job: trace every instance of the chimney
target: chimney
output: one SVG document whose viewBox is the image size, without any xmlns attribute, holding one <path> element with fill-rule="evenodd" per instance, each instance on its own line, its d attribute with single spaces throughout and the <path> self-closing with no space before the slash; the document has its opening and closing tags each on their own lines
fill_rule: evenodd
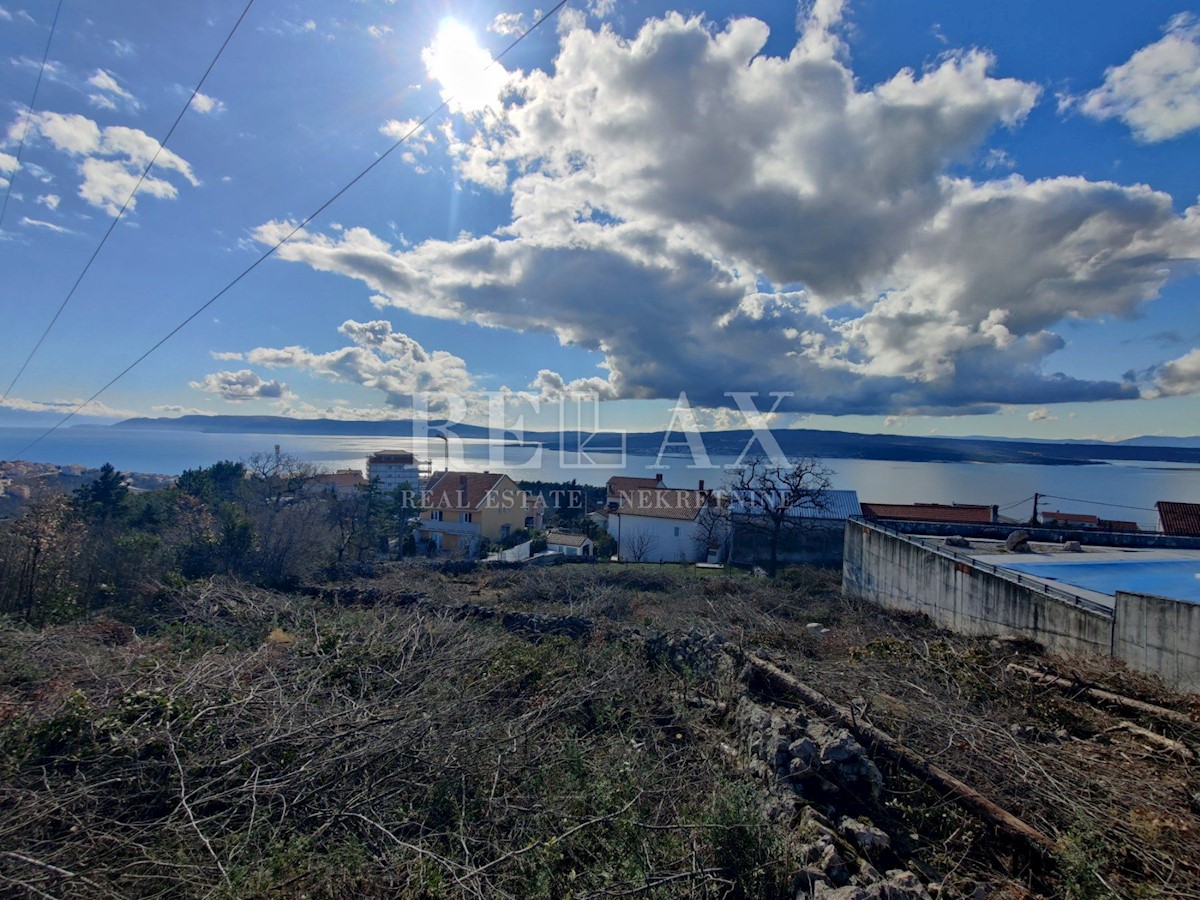
<svg viewBox="0 0 1200 900">
<path fill-rule="evenodd" d="M 459 487 L 458 491 L 459 495 L 459 506 L 466 506 L 467 482 L 467 478 L 466 474 L 459 474 Z"/>
<path fill-rule="evenodd" d="M 705 491 L 704 490 L 704 485 L 705 483 L 703 479 L 699 479 L 698 490 L 701 492 Z"/>
<path fill-rule="evenodd" d="M 998 505 L 991 505 L 991 520 L 993 524 L 999 523 L 999 518 L 998 513 L 999 509 Z"/>
<path fill-rule="evenodd" d="M 663 480 L 663 476 L 661 472 L 657 473 L 655 477 L 656 485 L 661 485 Z"/>
</svg>

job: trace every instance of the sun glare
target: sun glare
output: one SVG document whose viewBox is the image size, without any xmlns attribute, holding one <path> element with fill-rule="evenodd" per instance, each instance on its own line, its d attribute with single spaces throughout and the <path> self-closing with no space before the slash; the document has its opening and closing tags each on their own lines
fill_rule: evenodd
<svg viewBox="0 0 1200 900">
<path fill-rule="evenodd" d="M 478 44 L 470 30 L 453 18 L 443 21 L 431 45 L 423 50 L 422 57 L 429 77 L 438 82 L 442 99 L 451 101 L 451 108 L 458 112 L 471 113 L 480 111 L 490 104 L 496 103 L 508 74 L 500 64 L 492 64 L 492 56 Z"/>
</svg>

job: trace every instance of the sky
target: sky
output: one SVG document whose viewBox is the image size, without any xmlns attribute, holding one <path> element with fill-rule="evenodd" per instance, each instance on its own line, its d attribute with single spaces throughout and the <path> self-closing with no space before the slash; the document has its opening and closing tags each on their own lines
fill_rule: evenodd
<svg viewBox="0 0 1200 900">
<path fill-rule="evenodd" d="M 813 427 L 876 433 L 1103 439 L 1200 434 L 1200 15 L 1182 2 L 963 3 L 946 0 L 674 4 L 612 0 L 573 1 L 493 63 L 542 11 L 512 0 L 255 2 L 191 104 L 188 98 L 245 6 L 243 0 L 150 4 L 128 0 L 64 0 L 34 109 L 28 108 L 58 0 L 0 0 L 0 193 L 12 187 L 0 235 L 0 389 L 9 383 L 63 301 L 181 109 L 185 115 L 56 324 L 0 408 L 0 424 L 54 423 L 200 307 L 380 156 L 385 159 L 71 422 L 207 413 L 374 419 L 430 414 L 483 423 L 492 409 L 533 428 L 553 427 L 561 399 L 583 395 L 603 428 Z"/>
</svg>

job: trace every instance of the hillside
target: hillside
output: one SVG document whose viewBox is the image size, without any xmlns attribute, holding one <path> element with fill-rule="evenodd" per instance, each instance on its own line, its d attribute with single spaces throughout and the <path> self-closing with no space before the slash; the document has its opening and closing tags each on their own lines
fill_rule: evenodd
<svg viewBox="0 0 1200 900">
<path fill-rule="evenodd" d="M 521 570 L 395 565 L 375 578 L 283 594 L 210 579 L 163 590 L 147 607 L 116 606 L 86 623 L 33 630 L 10 620 L 0 629 L 0 875 L 12 889 L 40 896 L 577 897 L 836 897 L 840 898 L 1194 896 L 1200 891 L 1198 777 L 1190 765 L 1198 729 L 1141 718 L 1155 733 L 1122 724 L 1128 718 L 1009 673 L 1011 660 L 1073 674 L 1030 648 L 959 637 L 840 598 L 836 573 L 794 569 L 777 582 L 667 567 L 572 566 Z M 1115 690 L 1172 707 L 1181 722 L 1197 710 L 1192 701 L 1120 672 L 1089 672 Z M 817 692 L 842 713 L 813 707 Z"/>
<path fill-rule="evenodd" d="M 1010 439 L 932 437 L 868 434 L 812 429 L 782 429 L 772 432 L 783 451 L 789 455 L 900 461 L 1017 463 L 1047 465 L 1077 465 L 1108 461 L 1158 461 L 1200 465 L 1200 445 L 1192 439 L 1137 438 L 1121 442 L 1058 442 Z M 369 422 L 290 418 L 275 416 L 219 416 L 191 415 L 172 418 L 135 418 L 108 427 L 123 429 L 156 429 L 230 433 L 413 437 L 413 420 Z M 524 442 L 539 443 L 550 449 L 576 450 L 583 441 L 592 452 L 619 449 L 615 434 L 582 434 L 528 431 L 519 436 Z M 662 451 L 686 453 L 687 443 L 681 432 L 626 433 L 624 447 L 632 455 L 655 456 Z M 702 432 L 704 445 L 711 456 L 739 456 L 754 436 L 750 430 Z M 491 436 L 486 427 L 467 424 L 448 425 L 451 432 L 463 439 L 485 439 Z M 428 426 L 433 431 L 447 423 L 435 422 Z M 516 440 L 518 435 L 508 432 L 504 439 Z"/>
</svg>

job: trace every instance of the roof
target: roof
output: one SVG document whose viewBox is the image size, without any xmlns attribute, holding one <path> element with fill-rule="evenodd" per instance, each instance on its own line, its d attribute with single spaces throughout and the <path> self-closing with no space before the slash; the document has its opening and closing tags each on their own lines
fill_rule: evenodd
<svg viewBox="0 0 1200 900">
<path fill-rule="evenodd" d="M 821 493 L 820 507 L 806 505 L 789 508 L 786 513 L 787 517 L 820 520 L 843 520 L 863 513 L 855 490 L 828 490 Z M 744 515 L 753 514 L 755 508 L 753 504 L 742 501 L 734 501 L 730 506 L 731 513 Z M 812 503 L 816 503 L 815 496 Z"/>
<path fill-rule="evenodd" d="M 316 483 L 338 487 L 348 487 L 365 486 L 369 483 L 359 471 L 344 472 L 340 471 L 335 473 L 317 475 L 314 480 Z"/>
<path fill-rule="evenodd" d="M 1167 501 L 1157 501 L 1156 506 L 1160 517 L 1162 532 L 1169 534 L 1200 535 L 1200 504 L 1194 503 Z"/>
<path fill-rule="evenodd" d="M 397 450 L 395 451 L 378 451 L 370 456 L 368 462 L 376 464 L 387 464 L 414 465 L 416 461 L 414 454 L 408 451 Z"/>
<path fill-rule="evenodd" d="M 905 521 L 941 522 L 957 524 L 992 524 L 993 507 L 980 505 L 923 503 L 909 504 L 887 504 L 862 502 L 861 507 L 862 513 L 866 518 L 881 519 L 891 519 Z"/>
<path fill-rule="evenodd" d="M 552 531 L 547 533 L 546 538 L 547 544 L 574 547 L 581 547 L 591 540 L 586 535 Z"/>
<path fill-rule="evenodd" d="M 654 477 L 612 476 L 606 483 L 607 494 L 609 497 L 630 495 L 647 490 L 656 490 L 664 487 L 661 475 Z"/>
<path fill-rule="evenodd" d="M 1042 517 L 1043 521 L 1050 519 L 1057 521 L 1087 524 L 1098 525 L 1100 521 L 1098 517 L 1094 515 L 1063 512 L 1056 512 L 1047 511 L 1042 513 Z"/>
<path fill-rule="evenodd" d="M 691 489 L 658 488 L 654 490 L 636 490 L 630 495 L 623 496 L 620 508 L 612 511 L 609 515 L 622 516 L 632 516 L 689 521 L 694 520 L 705 505 L 710 496 L 710 492 Z"/>
<path fill-rule="evenodd" d="M 494 473 L 474 473 L 445 471 L 436 476 L 426 489 L 423 505 L 431 509 L 478 509 L 507 476 Z M 515 484 L 508 479 L 512 486 L 510 490 L 519 491 Z"/>
</svg>

